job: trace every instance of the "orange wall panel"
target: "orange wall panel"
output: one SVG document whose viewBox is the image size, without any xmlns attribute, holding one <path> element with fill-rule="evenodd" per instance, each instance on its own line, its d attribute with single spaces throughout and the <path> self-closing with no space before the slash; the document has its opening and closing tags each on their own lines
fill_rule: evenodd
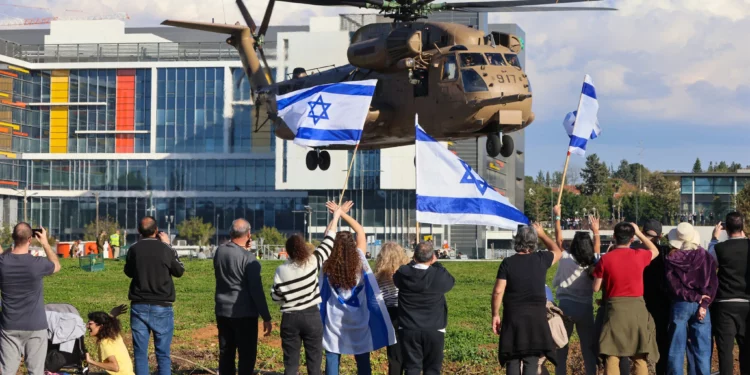
<svg viewBox="0 0 750 375">
<path fill-rule="evenodd" d="M 117 71 L 117 84 L 116 99 L 117 103 L 116 110 L 116 130 L 126 131 L 130 131 L 134 130 L 135 85 L 135 70 L 131 69 L 122 69 Z M 115 138 L 115 153 L 134 153 L 134 134 L 117 134 Z"/>
</svg>

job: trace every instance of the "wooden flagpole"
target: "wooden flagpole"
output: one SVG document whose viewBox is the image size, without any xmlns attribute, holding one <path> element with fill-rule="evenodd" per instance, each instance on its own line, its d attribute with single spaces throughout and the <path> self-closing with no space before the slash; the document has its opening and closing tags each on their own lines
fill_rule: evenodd
<svg viewBox="0 0 750 375">
<path fill-rule="evenodd" d="M 348 185 L 348 181 L 352 168 L 354 162 L 356 158 L 357 152 L 359 146 L 359 142 L 358 142 L 355 147 L 349 167 L 346 176 L 343 188 L 342 189 L 338 203 L 338 206 L 341 206 L 343 199 L 344 194 Z"/>
<path fill-rule="evenodd" d="M 564 167 L 561 183 L 559 194 L 557 202 L 557 205 L 560 205 L 563 193 L 566 183 L 566 176 L 569 163 L 571 155 L 570 148 L 569 146 Z M 577 107 L 576 113 L 580 116 L 581 103 L 583 95 L 583 89 L 579 97 L 579 103 Z M 584 76 L 584 84 L 585 82 L 586 76 Z M 574 130 L 575 128 L 575 120 L 574 122 Z M 577 122 L 577 117 L 576 120 Z"/>
<path fill-rule="evenodd" d="M 414 161 L 415 167 L 415 192 L 418 191 L 417 188 L 418 181 L 417 176 L 418 172 L 416 163 L 418 155 L 417 150 L 416 127 L 418 124 L 418 113 L 415 113 L 415 163 Z M 415 205 L 415 222 L 416 224 L 415 245 L 420 243 L 420 224 L 417 218 L 418 217 L 417 212 L 417 208 Z M 411 249 L 415 251 L 415 248 Z"/>
<path fill-rule="evenodd" d="M 570 151 L 568 151 L 564 167 L 561 184 L 558 198 L 557 203 L 557 205 L 560 205 L 565 185 L 566 180 L 566 176 L 569 163 L 571 155 Z"/>
</svg>

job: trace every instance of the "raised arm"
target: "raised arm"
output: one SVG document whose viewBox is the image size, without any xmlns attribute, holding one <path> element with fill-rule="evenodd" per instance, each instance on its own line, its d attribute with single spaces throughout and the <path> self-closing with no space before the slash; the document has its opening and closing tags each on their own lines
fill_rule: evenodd
<svg viewBox="0 0 750 375">
<path fill-rule="evenodd" d="M 636 235 L 646 248 L 650 251 L 652 255 L 651 260 L 655 259 L 659 254 L 658 248 L 641 232 L 637 224 L 631 223 L 634 229 Z"/>
<path fill-rule="evenodd" d="M 40 232 L 33 233 L 42 246 L 45 252 L 47 258 L 54 266 L 53 274 L 60 271 L 61 267 L 57 254 L 52 250 L 48 240 L 47 233 L 46 229 L 42 227 Z"/>
<path fill-rule="evenodd" d="M 540 223 L 534 223 L 533 226 L 536 232 L 538 237 L 544 244 L 549 251 L 553 253 L 554 256 L 552 264 L 556 264 L 562 257 L 562 251 L 552 239 L 547 236 L 542 227 Z"/>
<path fill-rule="evenodd" d="M 555 228 L 555 237 L 557 246 L 561 249 L 563 248 L 563 237 L 561 225 L 561 205 L 554 205 L 553 209 Z"/>
<path fill-rule="evenodd" d="M 357 248 L 363 251 L 365 251 L 367 247 L 366 235 L 363 227 L 353 218 L 346 213 L 342 212 L 341 214 L 341 218 L 355 231 L 356 235 Z"/>
<path fill-rule="evenodd" d="M 594 246 L 594 254 L 600 254 L 601 250 L 600 226 L 600 222 L 599 218 L 592 215 L 593 216 L 589 216 L 590 223 L 593 234 Z"/>
</svg>

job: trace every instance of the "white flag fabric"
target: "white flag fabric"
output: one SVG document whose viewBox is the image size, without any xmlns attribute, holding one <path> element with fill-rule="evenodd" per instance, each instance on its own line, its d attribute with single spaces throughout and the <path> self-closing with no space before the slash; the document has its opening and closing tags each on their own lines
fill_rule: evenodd
<svg viewBox="0 0 750 375">
<path fill-rule="evenodd" d="M 356 145 L 360 140 L 366 117 L 368 113 L 377 82 L 375 79 L 362 81 L 344 82 L 321 85 L 303 89 L 277 96 L 277 106 L 278 114 L 295 135 L 294 143 L 303 146 L 315 147 L 333 145 Z"/>
<path fill-rule="evenodd" d="M 418 222 L 449 225 L 460 224 L 491 226 L 509 230 L 516 230 L 519 225 L 529 225 L 529 220 L 525 215 L 510 203 L 508 199 L 493 188 L 465 162 L 431 137 L 416 123 L 416 130 L 417 208 L 416 213 Z"/>
<path fill-rule="evenodd" d="M 598 112 L 599 106 L 595 89 L 592 79 L 589 75 L 585 75 L 582 91 L 580 98 L 578 109 L 575 114 L 574 125 L 570 136 L 569 153 L 584 156 L 586 151 L 587 142 L 591 139 L 592 134 L 599 134 L 595 131 L 598 127 Z"/>
<path fill-rule="evenodd" d="M 320 290 L 321 299 L 320 310 L 322 322 L 324 327 L 323 346 L 326 351 L 341 354 L 365 354 L 396 343 L 395 331 L 389 315 L 380 289 L 373 273 L 362 251 L 358 249 L 363 274 L 358 277 L 358 285 L 351 290 L 340 290 L 330 285 L 326 274 L 321 273 Z"/>
<path fill-rule="evenodd" d="M 568 113 L 563 121 L 563 125 L 565 129 L 568 136 L 571 137 L 573 133 L 573 129 L 574 127 L 577 114 L 577 111 L 573 111 Z M 601 133 L 601 129 L 597 120 L 595 127 L 591 134 L 590 139 L 592 140 L 597 138 Z"/>
</svg>

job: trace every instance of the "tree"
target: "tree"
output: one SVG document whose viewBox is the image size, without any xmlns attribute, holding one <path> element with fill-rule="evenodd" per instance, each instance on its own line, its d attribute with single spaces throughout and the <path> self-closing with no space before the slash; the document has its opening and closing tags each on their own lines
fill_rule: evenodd
<svg viewBox="0 0 750 375">
<path fill-rule="evenodd" d="M 750 184 L 747 184 L 737 195 L 736 202 L 737 200 L 737 211 L 741 213 L 745 218 L 750 218 Z M 745 222 L 745 233 L 750 233 L 750 220 L 746 219 Z"/>
<path fill-rule="evenodd" d="M 732 164 L 730 164 L 729 169 L 730 172 L 735 173 L 740 169 L 742 169 L 742 165 L 740 163 L 732 162 Z"/>
<path fill-rule="evenodd" d="M 621 160 L 619 167 L 613 175 L 614 178 L 618 178 L 630 183 L 633 183 L 636 178 L 633 175 L 630 165 L 626 160 Z"/>
<path fill-rule="evenodd" d="M 253 236 L 258 239 L 263 238 L 263 245 L 284 245 L 286 241 L 286 237 L 281 233 L 274 227 L 267 227 L 265 226 Z"/>
<path fill-rule="evenodd" d="M 714 167 L 714 172 L 717 173 L 726 173 L 730 172 L 729 167 L 729 166 L 726 162 L 722 161 Z"/>
<path fill-rule="evenodd" d="M 692 171 L 694 173 L 703 173 L 701 163 L 699 158 L 697 158 L 694 164 Z"/>
<path fill-rule="evenodd" d="M 204 246 L 208 244 L 211 238 L 215 234 L 216 230 L 211 223 L 205 223 L 201 217 L 192 217 L 183 221 L 176 226 L 179 236 L 186 239 L 191 244 L 195 244 L 199 246 Z"/>
<path fill-rule="evenodd" d="M 712 211 L 714 215 L 714 218 L 721 218 L 725 217 L 728 212 L 728 205 L 718 196 L 714 196 L 712 203 Z M 715 219 L 715 221 L 722 220 L 724 219 Z"/>
<path fill-rule="evenodd" d="M 605 163 L 602 163 L 596 154 L 592 154 L 588 156 L 587 155 L 585 167 L 581 170 L 580 174 L 583 179 L 582 193 L 588 195 L 599 194 L 603 189 L 609 177 L 608 169 Z"/>
<path fill-rule="evenodd" d="M 713 163 L 711 160 L 709 163 L 709 168 L 708 166 L 707 172 L 712 173 L 710 172 L 714 172 L 714 168 Z"/>
<path fill-rule="evenodd" d="M 672 214 L 678 212 L 680 201 L 679 185 L 673 180 L 668 179 L 662 174 L 656 172 L 650 175 L 646 183 L 652 198 L 652 204 L 654 212 L 650 214 L 658 215 L 650 218 L 659 220 L 664 223 L 667 223 Z"/>
<path fill-rule="evenodd" d="M 3 223 L 0 229 L 0 244 L 4 250 L 8 250 L 13 242 L 12 237 L 12 231 L 13 229 L 11 225 L 7 223 Z"/>
<path fill-rule="evenodd" d="M 535 183 L 540 184 L 544 184 L 545 182 L 545 178 L 544 173 L 540 170 L 537 176 Z"/>
<path fill-rule="evenodd" d="M 99 230 L 99 234 L 97 231 L 97 224 L 96 219 L 84 227 L 84 241 L 96 241 L 98 236 L 101 231 L 105 231 L 109 235 L 114 233 L 120 229 L 120 225 L 115 219 L 108 216 L 109 217 L 104 218 L 100 218 L 98 226 Z"/>
<path fill-rule="evenodd" d="M 545 186 L 551 186 L 552 182 L 552 179 L 550 175 L 549 171 L 546 172 L 545 182 Z"/>
</svg>

